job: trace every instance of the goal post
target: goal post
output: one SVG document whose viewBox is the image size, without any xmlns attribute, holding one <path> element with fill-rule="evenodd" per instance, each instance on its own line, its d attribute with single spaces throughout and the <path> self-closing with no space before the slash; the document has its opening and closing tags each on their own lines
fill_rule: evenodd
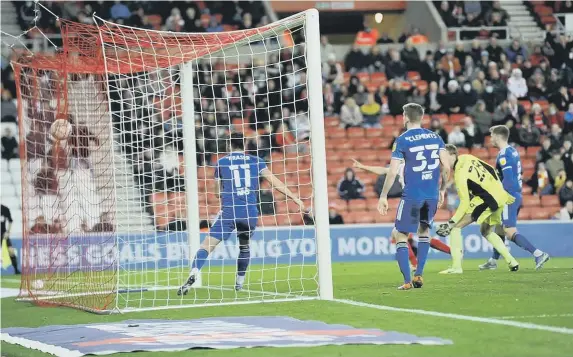
<svg viewBox="0 0 573 357">
<path fill-rule="evenodd" d="M 79 258 L 57 261 L 65 266 L 65 274 L 41 275 L 38 255 L 30 256 L 25 278 L 36 291 L 30 298 L 47 304 L 68 305 L 95 311 L 135 311 L 213 305 L 333 298 L 322 88 L 318 10 L 312 9 L 258 28 L 218 33 L 178 33 L 141 29 L 115 24 L 94 16 L 97 27 L 64 21 L 62 27 L 64 50 L 61 55 L 63 79 L 77 83 L 68 87 L 68 96 L 81 96 L 84 102 L 75 103 L 69 115 L 89 118 L 93 110 L 111 133 L 106 135 L 109 144 L 89 169 L 96 188 L 103 177 L 108 179 L 104 201 L 112 203 L 109 208 L 112 217 L 114 244 L 99 252 L 99 260 L 84 258 L 85 249 L 78 249 Z M 299 211 L 293 202 L 262 180 L 258 193 L 258 223 L 250 242 L 250 262 L 243 291 L 234 291 L 237 269 L 238 242 L 234 234 L 220 244 L 210 256 L 202 270 L 201 279 L 186 296 L 176 296 L 177 288 L 187 279 L 195 253 L 221 209 L 215 186 L 215 167 L 218 159 L 228 154 L 229 135 L 241 131 L 245 137 L 247 153 L 258 156 L 277 177 L 311 209 L 310 215 Z M 63 233 L 61 241 L 68 245 L 83 241 L 97 247 L 100 235 L 96 230 Z M 81 280 L 102 269 L 107 280 L 104 289 L 95 282 L 78 287 L 65 282 Z M 60 210 L 79 218 L 83 215 L 98 216 L 89 208 L 64 207 Z M 56 264 L 54 256 L 43 256 L 42 266 Z M 74 89 L 87 87 L 98 94 L 71 93 Z M 39 239 L 37 233 L 23 237 L 33 243 Z M 65 284 L 49 284 L 54 278 Z M 105 303 L 97 301 L 103 294 Z"/>
</svg>

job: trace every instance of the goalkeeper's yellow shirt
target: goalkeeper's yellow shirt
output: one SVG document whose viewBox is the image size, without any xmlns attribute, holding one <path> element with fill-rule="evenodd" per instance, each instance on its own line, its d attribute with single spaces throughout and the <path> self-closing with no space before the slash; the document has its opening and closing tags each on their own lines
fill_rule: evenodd
<svg viewBox="0 0 573 357">
<path fill-rule="evenodd" d="M 459 206 L 455 214 L 452 218 L 453 222 L 458 222 L 468 211 L 472 197 L 480 197 L 493 213 L 505 205 L 514 201 L 514 199 L 504 188 L 495 170 L 492 166 L 472 155 L 460 155 L 454 166 L 454 178 L 456 187 L 460 200 Z"/>
</svg>

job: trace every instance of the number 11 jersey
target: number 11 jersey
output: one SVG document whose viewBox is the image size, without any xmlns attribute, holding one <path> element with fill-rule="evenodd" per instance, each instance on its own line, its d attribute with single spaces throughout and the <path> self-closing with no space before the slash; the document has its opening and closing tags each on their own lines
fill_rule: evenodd
<svg viewBox="0 0 573 357">
<path fill-rule="evenodd" d="M 256 156 L 246 154 L 242 152 L 233 152 L 228 155 L 218 160 L 215 173 L 215 178 L 220 180 L 221 207 L 223 212 L 232 212 L 235 218 L 256 216 L 258 211 L 257 205 L 258 201 L 260 174 L 267 166 L 263 160 Z"/>
<path fill-rule="evenodd" d="M 404 161 L 404 185 L 402 197 L 415 200 L 433 199 L 437 199 L 439 195 L 440 163 L 439 152 L 445 149 L 444 143 L 440 136 L 429 130 L 422 128 L 416 128 L 408 130 L 398 137 L 393 145 L 392 154 L 392 158 Z"/>
</svg>

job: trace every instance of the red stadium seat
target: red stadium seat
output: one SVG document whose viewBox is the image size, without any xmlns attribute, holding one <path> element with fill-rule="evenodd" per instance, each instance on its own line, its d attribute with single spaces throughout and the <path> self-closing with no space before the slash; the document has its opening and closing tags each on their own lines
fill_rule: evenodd
<svg viewBox="0 0 573 357">
<path fill-rule="evenodd" d="M 334 139 L 346 138 L 346 131 L 344 128 L 334 127 L 328 127 L 326 131 L 327 138 Z"/>
<path fill-rule="evenodd" d="M 449 119 L 447 114 L 432 114 L 432 120 L 433 118 L 437 118 L 439 119 L 441 124 L 443 125 L 448 122 Z"/>
<path fill-rule="evenodd" d="M 538 196 L 529 195 L 525 195 L 524 194 L 522 203 L 524 207 L 535 207 L 539 208 L 540 206 L 540 201 Z"/>
<path fill-rule="evenodd" d="M 530 158 L 526 158 L 522 159 L 522 170 L 528 170 L 535 169 L 535 160 L 534 160 Z"/>
<path fill-rule="evenodd" d="M 381 163 L 389 162 L 391 158 L 392 151 L 388 149 L 384 150 L 380 150 L 382 151 L 378 152 L 378 157 Z"/>
<path fill-rule="evenodd" d="M 380 128 L 370 128 L 366 130 L 366 137 L 369 138 L 378 137 L 378 138 L 382 137 L 384 129 Z"/>
<path fill-rule="evenodd" d="M 365 134 L 365 132 L 364 128 L 351 128 L 347 129 L 347 137 L 350 138 L 363 138 Z"/>
<path fill-rule="evenodd" d="M 536 210 L 532 210 L 530 211 L 530 215 L 531 219 L 536 220 L 542 220 L 550 218 L 552 214 L 553 213 L 547 210 L 542 210 L 538 209 Z"/>
<path fill-rule="evenodd" d="M 394 116 L 390 115 L 384 115 L 381 119 L 381 121 L 380 121 L 383 126 L 394 125 L 396 121 L 395 120 Z"/>
<path fill-rule="evenodd" d="M 450 114 L 449 117 L 449 122 L 453 124 L 461 124 L 463 119 L 466 115 L 462 114 Z"/>
<path fill-rule="evenodd" d="M 488 149 L 489 157 L 493 157 L 493 158 L 497 157 L 497 155 L 499 151 L 500 150 L 494 147 L 489 147 Z"/>
<path fill-rule="evenodd" d="M 541 196 L 541 206 L 545 207 L 554 206 L 559 206 L 560 202 L 558 196 L 556 195 L 543 195 L 545 196 Z"/>
<path fill-rule="evenodd" d="M 530 220 L 531 218 L 531 209 L 526 207 L 523 207 L 519 212 L 518 216 L 518 220 Z"/>
<path fill-rule="evenodd" d="M 520 100 L 519 102 L 524 108 L 526 112 L 529 112 L 532 104 L 531 103 L 529 100 Z"/>
<path fill-rule="evenodd" d="M 489 159 L 490 156 L 488 150 L 485 148 L 472 148 L 471 150 L 471 154 L 483 160 L 485 160 Z"/>
<path fill-rule="evenodd" d="M 419 72 L 413 71 L 408 71 L 407 73 L 407 77 L 408 79 L 413 81 L 414 80 L 420 80 L 421 78 Z"/>
<path fill-rule="evenodd" d="M 532 147 L 528 147 L 526 150 L 526 156 L 534 158 L 541 149 L 541 147 L 539 146 L 536 146 Z"/>
<path fill-rule="evenodd" d="M 390 198 L 388 199 L 389 209 L 396 210 L 397 210 L 401 200 L 400 198 Z"/>
<path fill-rule="evenodd" d="M 532 192 L 532 188 L 529 186 L 526 185 L 522 186 L 522 194 L 525 195 L 530 195 Z"/>
<path fill-rule="evenodd" d="M 465 148 L 461 147 L 463 148 L 458 148 L 458 152 L 460 155 L 465 154 L 469 154 L 469 149 Z"/>
<path fill-rule="evenodd" d="M 360 199 L 356 199 L 354 200 L 350 200 L 348 203 L 348 211 L 352 212 L 355 211 L 364 211 L 368 210 L 366 200 Z"/>
<path fill-rule="evenodd" d="M 526 149 L 523 147 L 519 146 L 517 147 L 516 148 L 516 149 L 518 152 L 521 158 L 525 157 L 526 155 Z"/>
</svg>

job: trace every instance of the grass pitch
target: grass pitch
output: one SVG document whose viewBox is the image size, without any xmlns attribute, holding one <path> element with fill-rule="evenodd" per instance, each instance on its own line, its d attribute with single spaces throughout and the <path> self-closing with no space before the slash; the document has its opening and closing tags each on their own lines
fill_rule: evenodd
<svg viewBox="0 0 573 357">
<path fill-rule="evenodd" d="M 219 356 L 274 356 L 278 357 L 297 356 L 390 356 L 461 357 L 520 356 L 551 357 L 570 356 L 573 349 L 573 335 L 489 323 L 459 320 L 443 317 L 423 315 L 411 312 L 384 311 L 366 307 L 352 306 L 338 302 L 312 301 L 179 309 L 101 316 L 66 308 L 40 308 L 28 303 L 15 302 L 12 298 L 1 299 L 1 327 L 17 326 L 21 327 L 118 321 L 129 319 L 190 319 L 215 316 L 282 315 L 303 319 L 345 324 L 361 328 L 377 328 L 410 333 L 420 336 L 435 336 L 453 340 L 454 344 L 449 346 L 419 346 L 415 345 L 377 346 L 333 346 L 310 348 L 295 348 L 216 350 L 196 350 L 168 353 L 156 353 L 140 352 L 121 355 L 133 357 L 182 356 L 186 357 Z M 521 259 L 521 271 L 510 274 L 501 263 L 499 270 L 481 272 L 476 269 L 480 261 L 468 260 L 464 262 L 464 275 L 443 276 L 436 273 L 447 267 L 448 261 L 430 261 L 425 272 L 425 288 L 403 292 L 394 290 L 400 283 L 400 274 L 394 262 L 374 263 L 339 263 L 333 265 L 335 297 L 379 305 L 533 323 L 539 325 L 573 328 L 573 259 L 551 259 L 541 271 L 533 271 L 533 259 Z M 49 355 L 1 342 L 1 355 L 9 357 L 36 357 Z M 15 287 L 11 276 L 1 282 L 3 287 Z"/>
</svg>

